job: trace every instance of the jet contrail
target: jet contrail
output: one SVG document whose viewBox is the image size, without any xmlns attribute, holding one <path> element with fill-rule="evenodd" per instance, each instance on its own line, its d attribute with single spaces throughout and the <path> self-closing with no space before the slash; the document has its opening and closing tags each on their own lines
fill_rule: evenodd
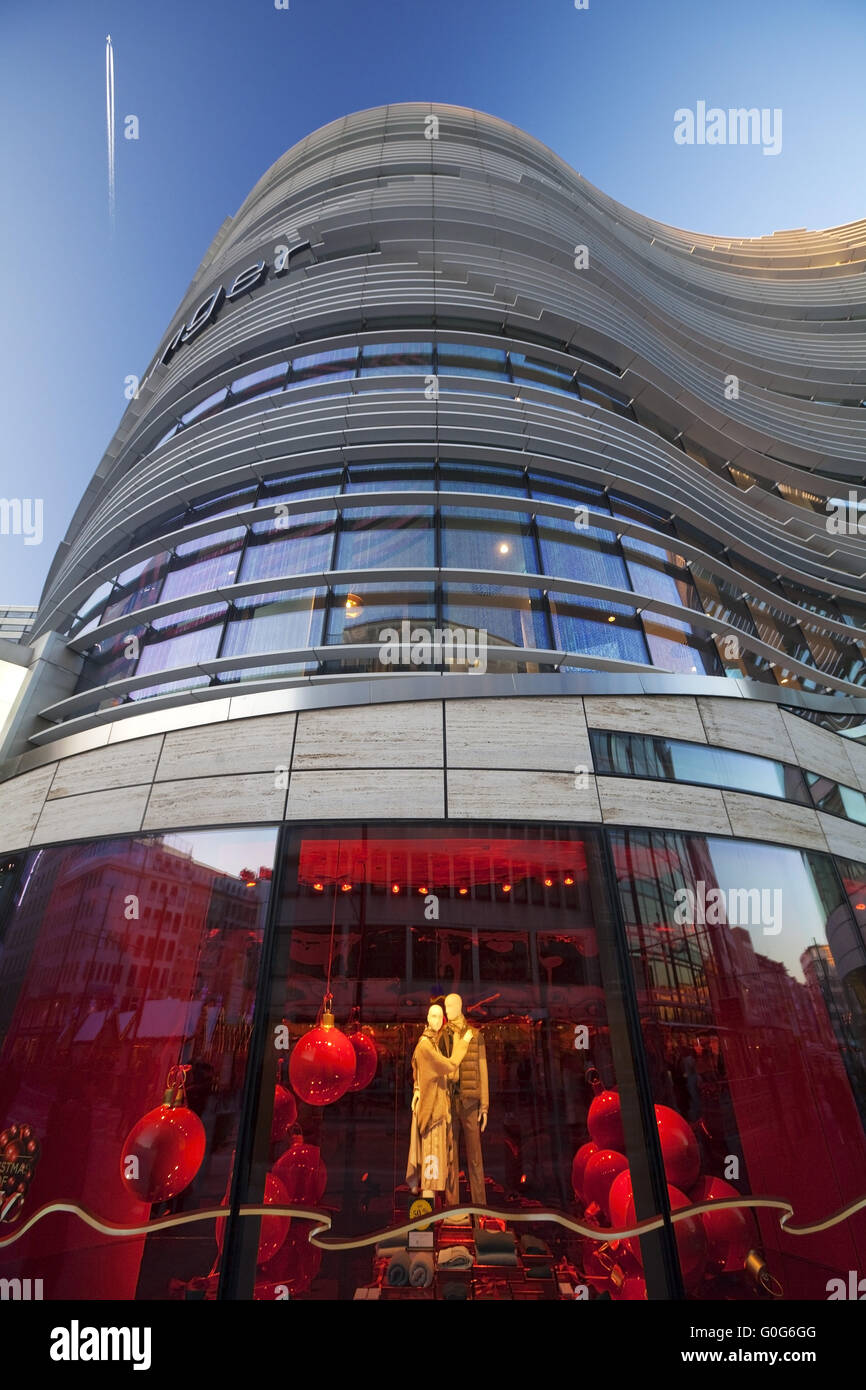
<svg viewBox="0 0 866 1390">
<path fill-rule="evenodd" d="M 106 108 L 108 164 L 108 194 L 111 228 L 114 229 L 115 215 L 115 103 L 114 80 L 114 60 L 112 43 L 110 33 L 106 38 Z"/>
</svg>

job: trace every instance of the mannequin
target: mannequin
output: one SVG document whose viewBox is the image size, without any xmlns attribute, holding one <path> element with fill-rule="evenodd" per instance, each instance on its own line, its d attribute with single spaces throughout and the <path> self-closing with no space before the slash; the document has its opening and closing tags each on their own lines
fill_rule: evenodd
<svg viewBox="0 0 866 1390">
<path fill-rule="evenodd" d="M 451 1180 L 454 1157 L 451 1129 L 451 1107 L 448 1092 L 448 1078 L 454 1077 L 474 1037 L 473 1031 L 464 1025 L 461 1037 L 454 1033 L 451 1055 L 446 1057 L 439 1049 L 439 1039 L 445 1022 L 441 1005 L 430 1005 L 427 1017 L 427 1025 L 414 1050 L 412 1061 L 414 1085 L 412 1101 L 412 1117 L 406 1179 L 412 1191 L 417 1191 L 423 1181 L 422 1196 L 432 1199 L 436 1191 L 444 1191 Z"/>
<path fill-rule="evenodd" d="M 482 1034 L 477 1029 L 469 1046 L 463 1049 L 456 1076 L 449 1082 L 451 1105 L 454 1157 L 450 1183 L 446 1188 L 447 1205 L 459 1206 L 459 1146 L 461 1130 L 463 1135 L 472 1203 L 475 1207 L 486 1205 L 485 1185 L 480 1135 L 486 1130 L 489 1108 L 489 1087 L 485 1045 Z M 447 1022 L 439 1045 L 452 1060 L 458 1055 L 456 1045 L 468 1026 L 464 1015 L 462 997 L 456 994 L 449 994 L 445 1000 Z"/>
</svg>

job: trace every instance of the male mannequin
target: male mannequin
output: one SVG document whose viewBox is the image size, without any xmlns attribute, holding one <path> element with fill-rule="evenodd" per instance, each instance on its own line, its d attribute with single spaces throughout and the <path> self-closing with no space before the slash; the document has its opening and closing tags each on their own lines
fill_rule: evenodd
<svg viewBox="0 0 866 1390">
<path fill-rule="evenodd" d="M 455 1206 L 459 1205 L 459 1143 L 461 1129 L 464 1139 L 472 1204 L 476 1206 L 486 1205 L 485 1187 L 480 1135 L 486 1129 L 489 1107 L 489 1087 L 485 1045 L 482 1034 L 476 1029 L 473 1038 L 463 1052 L 456 1075 L 449 1084 L 454 1148 L 454 1161 L 451 1171 L 452 1180 L 446 1187 L 446 1203 Z M 462 997 L 456 994 L 449 994 L 444 1001 L 447 1020 L 440 1045 L 452 1060 L 456 1058 L 468 1027 L 463 1011 Z"/>
<path fill-rule="evenodd" d="M 414 1084 L 412 1103 L 412 1118 L 406 1179 L 412 1191 L 417 1191 L 420 1181 L 424 1182 L 422 1196 L 432 1199 L 436 1191 L 442 1191 L 453 1181 L 454 1155 L 451 1121 L 451 1105 L 448 1092 L 448 1080 L 455 1076 L 475 1035 L 465 1022 L 459 1031 L 455 1029 L 450 1039 L 453 1045 L 449 1056 L 443 1055 L 438 1045 L 444 1019 L 441 1006 L 433 1003 L 428 1010 L 427 1025 L 414 1050 L 412 1061 Z"/>
</svg>

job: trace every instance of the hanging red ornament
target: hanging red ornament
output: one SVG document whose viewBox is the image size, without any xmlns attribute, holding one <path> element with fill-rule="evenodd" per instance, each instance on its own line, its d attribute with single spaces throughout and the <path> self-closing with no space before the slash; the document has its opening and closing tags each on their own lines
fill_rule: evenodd
<svg viewBox="0 0 866 1390">
<path fill-rule="evenodd" d="M 288 1216 L 262 1217 L 257 1256 L 257 1266 L 267 1262 L 279 1251 L 289 1233 L 292 1219 Z M 284 1185 L 272 1171 L 266 1175 L 263 1205 L 288 1206 L 292 1205 Z M 222 1253 L 226 1223 L 226 1218 L 217 1218 L 215 1224 L 215 1236 L 218 1249 Z M 231 1180 L 230 1176 L 223 1202 L 227 1207 L 230 1199 Z"/>
<path fill-rule="evenodd" d="M 571 1183 L 576 1199 L 581 1202 L 585 1202 L 584 1189 L 584 1177 L 587 1164 L 592 1155 L 598 1152 L 598 1146 L 592 1141 L 581 1146 L 576 1153 L 573 1160 L 571 1174 Z"/>
<path fill-rule="evenodd" d="M 296 1043 L 290 1055 L 289 1066 L 290 1082 L 297 1096 L 310 1105 L 323 1106 L 335 1102 L 349 1089 L 355 1077 L 356 1053 L 349 1039 L 334 1023 L 334 1016 L 330 1008 L 333 996 L 327 995 L 320 1025 L 312 1029 Z"/>
<path fill-rule="evenodd" d="M 301 1134 L 297 1133 L 291 1145 L 275 1164 L 272 1171 L 279 1179 L 287 1192 L 290 1204 L 316 1206 L 321 1200 L 327 1185 L 327 1171 L 318 1147 L 304 1142 Z"/>
<path fill-rule="evenodd" d="M 628 1170 L 628 1162 L 624 1155 L 613 1150 L 600 1149 L 590 1156 L 584 1172 L 583 1187 L 587 1203 L 596 1205 L 607 1219 L 611 1219 L 608 1205 L 610 1189 L 615 1178 L 624 1170 Z"/>
<path fill-rule="evenodd" d="M 698 1178 L 700 1171 L 700 1155 L 696 1139 L 691 1128 L 679 1113 L 669 1107 L 658 1105 L 654 1107 L 666 1176 L 669 1183 L 680 1189 L 688 1190 Z"/>
<path fill-rule="evenodd" d="M 707 1263 L 707 1238 L 699 1216 L 676 1222 L 673 1227 L 685 1289 L 692 1291 L 700 1281 Z M 668 1183 L 668 1197 L 672 1212 L 692 1204 L 690 1197 Z M 633 1256 L 643 1265 L 639 1238 L 631 1238 L 626 1243 Z M 628 1202 L 625 1225 L 632 1225 L 635 1221 L 635 1207 L 633 1196 Z"/>
<path fill-rule="evenodd" d="M 282 1084 L 284 1059 L 280 1058 L 278 1063 L 277 1080 L 275 1087 L 274 1104 L 270 1139 L 272 1144 L 276 1144 L 284 1140 L 291 1130 L 297 1119 L 297 1105 L 294 1095 Z"/>
<path fill-rule="evenodd" d="M 749 1212 L 742 1209 L 729 1208 L 716 1212 L 703 1213 L 700 1217 L 707 1239 L 709 1265 L 718 1273 L 739 1272 L 744 1269 L 748 1255 L 758 1238 Z M 690 1191 L 690 1199 L 693 1204 L 737 1198 L 741 1196 L 732 1185 L 719 1178 L 703 1176 Z"/>
<path fill-rule="evenodd" d="M 633 1198 L 632 1183 L 630 1169 L 626 1166 L 615 1176 L 608 1193 L 608 1207 L 610 1223 L 613 1230 L 622 1230 L 628 1227 L 629 1204 Z M 632 1203 L 631 1211 L 635 1210 Z"/>
<path fill-rule="evenodd" d="M 309 1223 L 295 1220 L 278 1252 L 259 1268 L 254 1293 L 255 1300 L 273 1301 L 283 1296 L 283 1288 L 292 1296 L 308 1291 L 320 1268 L 322 1259 L 322 1249 L 309 1243 Z"/>
<path fill-rule="evenodd" d="M 625 1141 L 622 1123 L 619 1093 L 613 1090 L 604 1090 L 595 1096 L 590 1106 L 587 1123 L 591 1139 L 596 1143 L 599 1149 L 606 1149 L 621 1152 L 625 1149 Z"/>
<path fill-rule="evenodd" d="M 130 1131 L 123 1146 L 120 1161 L 120 1177 L 125 1188 L 140 1200 L 151 1204 L 168 1200 L 178 1195 L 193 1181 L 203 1161 L 206 1145 L 205 1130 L 200 1118 L 185 1105 L 185 1078 L 190 1066 L 173 1066 L 169 1072 L 163 1103 L 143 1116 Z"/>
<path fill-rule="evenodd" d="M 365 1088 L 373 1079 L 376 1073 L 378 1062 L 378 1055 L 375 1042 L 369 1034 L 359 1027 L 348 1034 L 349 1041 L 355 1053 L 356 1059 L 355 1077 L 348 1090 L 357 1091 Z"/>
</svg>

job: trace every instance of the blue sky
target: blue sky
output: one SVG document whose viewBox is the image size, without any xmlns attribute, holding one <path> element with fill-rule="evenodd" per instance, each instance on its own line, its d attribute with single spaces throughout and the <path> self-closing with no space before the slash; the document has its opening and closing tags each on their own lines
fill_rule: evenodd
<svg viewBox="0 0 866 1390">
<path fill-rule="evenodd" d="M 797 226 L 822 227 L 866 216 L 863 173 L 866 126 L 866 0 L 590 0 L 588 11 L 575 11 L 573 0 L 290 0 L 289 11 L 276 11 L 272 0 L 124 0 L 2 0 L 0 10 L 0 180 L 6 208 L 0 227 L 4 317 L 0 345 L 0 497 L 44 498 L 44 540 L 27 546 L 23 536 L 0 535 L 0 603 L 38 600 L 51 558 L 125 408 L 124 377 L 144 370 L 222 218 L 234 212 L 258 177 L 285 149 L 311 130 L 352 110 L 400 100 L 433 100 L 480 108 L 512 121 L 538 137 L 606 192 L 650 216 L 700 232 L 749 236 Z M 718 105 L 783 109 L 783 151 L 770 158 L 754 147 L 683 147 L 673 142 L 673 111 L 701 100 Z M 103 41 L 109 31 L 115 45 L 117 130 L 117 231 L 108 232 Z M 140 140 L 123 140 L 123 116 L 132 113 L 140 120 Z"/>
</svg>

